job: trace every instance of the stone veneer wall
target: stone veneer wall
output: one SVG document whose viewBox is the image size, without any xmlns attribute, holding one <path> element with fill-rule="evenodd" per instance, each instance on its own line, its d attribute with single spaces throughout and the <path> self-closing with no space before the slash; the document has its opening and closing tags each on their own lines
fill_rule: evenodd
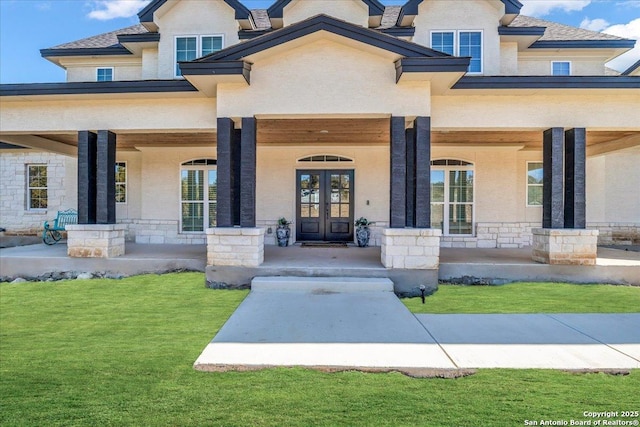
<svg viewBox="0 0 640 427">
<path fill-rule="evenodd" d="M 50 153 L 28 150 L 3 152 L 0 156 L 0 180 L 2 184 L 0 188 L 0 226 L 6 228 L 8 234 L 20 234 L 29 235 L 41 233 L 44 221 L 54 219 L 58 210 L 65 210 L 76 207 L 75 197 L 72 201 L 66 195 L 65 186 L 66 164 L 70 159 L 64 156 Z M 48 208 L 43 210 L 27 210 L 27 189 L 26 185 L 27 175 L 27 168 L 28 164 L 47 164 Z"/>
<path fill-rule="evenodd" d="M 387 228 L 382 231 L 381 261 L 385 268 L 398 269 L 413 269 L 424 270 L 437 269 L 439 266 L 439 259 L 441 231 L 433 229 L 395 229 Z"/>
<path fill-rule="evenodd" d="M 88 224 L 86 225 L 70 225 L 66 227 L 68 236 L 67 245 L 67 252 L 69 257 L 80 258 L 111 258 L 121 256 L 125 254 L 125 226 L 118 224 L 105 225 L 99 224 Z"/>
<path fill-rule="evenodd" d="M 547 264 L 556 265 L 579 265 L 592 266 L 596 264 L 597 252 L 598 230 L 564 229 L 547 229 L 537 228 L 533 230 L 533 247 L 532 256 L 534 261 Z"/>
<path fill-rule="evenodd" d="M 619 245 L 625 245 L 640 244 L 640 223 L 588 223 L 586 228 L 599 231 L 598 242 L 599 245 L 610 245 L 614 244 Z"/>
<path fill-rule="evenodd" d="M 521 248 L 533 245 L 532 229 L 540 226 L 540 222 L 502 222 L 498 223 L 476 223 L 476 236 L 445 236 L 441 238 L 440 246 L 444 248 Z M 122 220 L 118 222 L 127 226 L 126 235 L 126 240 L 144 244 L 191 244 L 202 245 L 207 243 L 206 233 L 179 233 L 179 222 L 174 220 Z M 589 223 L 587 229 L 599 230 L 598 245 L 619 244 L 623 245 L 640 244 L 640 223 Z M 277 221 L 262 221 L 257 225 L 265 230 L 265 245 L 277 245 L 275 231 L 277 227 Z M 383 239 L 383 230 L 387 227 L 387 223 L 379 222 L 370 227 L 372 232 L 370 246 L 381 246 Z M 41 223 L 35 227 L 41 231 Z M 268 228 L 272 228 L 272 233 L 268 233 Z M 47 216 L 40 213 L 38 217 Z M 296 224 L 292 224 L 293 232 Z"/>
<path fill-rule="evenodd" d="M 207 230 L 207 266 L 214 266 L 259 267 L 264 261 L 264 240 L 265 230 L 261 228 L 213 228 Z"/>
<path fill-rule="evenodd" d="M 173 220 L 123 220 L 117 222 L 126 226 L 126 240 L 141 244 L 174 244 L 197 245 L 203 245 L 207 243 L 206 233 L 179 233 L 179 221 Z"/>
</svg>

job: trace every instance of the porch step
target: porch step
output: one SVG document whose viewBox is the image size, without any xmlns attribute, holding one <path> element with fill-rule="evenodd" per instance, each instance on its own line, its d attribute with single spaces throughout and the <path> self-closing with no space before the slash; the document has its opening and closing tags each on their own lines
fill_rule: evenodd
<svg viewBox="0 0 640 427">
<path fill-rule="evenodd" d="M 366 292 L 394 292 L 394 283 L 389 278 L 332 277 L 255 277 L 251 283 L 251 290 L 254 292 L 300 292 L 323 293 L 343 293 Z"/>
</svg>

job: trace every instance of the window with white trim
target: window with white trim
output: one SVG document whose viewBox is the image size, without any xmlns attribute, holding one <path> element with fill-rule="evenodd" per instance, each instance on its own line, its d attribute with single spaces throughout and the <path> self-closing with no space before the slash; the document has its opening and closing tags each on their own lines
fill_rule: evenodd
<svg viewBox="0 0 640 427">
<path fill-rule="evenodd" d="M 542 206 L 543 196 L 543 162 L 527 162 L 527 206 Z"/>
<path fill-rule="evenodd" d="M 551 71 L 553 76 L 567 76 L 571 75 L 571 62 L 567 61 L 551 61 Z"/>
<path fill-rule="evenodd" d="M 116 203 L 120 203 L 123 204 L 127 203 L 127 167 L 126 162 L 116 162 L 115 168 L 115 172 L 116 198 Z"/>
<path fill-rule="evenodd" d="M 47 209 L 48 205 L 48 189 L 47 166 L 40 164 L 31 164 L 27 166 L 27 209 L 30 210 Z"/>
<path fill-rule="evenodd" d="M 175 38 L 175 55 L 176 67 L 175 72 L 177 77 L 183 76 L 180 69 L 179 62 L 186 61 L 191 61 L 218 51 L 224 47 L 224 35 L 201 35 L 199 36 L 179 36 Z"/>
<path fill-rule="evenodd" d="M 217 200 L 217 162 L 212 159 L 201 159 L 183 163 L 181 167 L 181 228 L 182 232 L 204 232 L 206 228 L 216 227 Z"/>
<path fill-rule="evenodd" d="M 463 30 L 449 31 L 431 31 L 431 48 L 451 55 L 471 58 L 468 73 L 483 73 L 483 35 L 482 31 Z"/>
<path fill-rule="evenodd" d="M 472 163 L 451 159 L 431 161 L 431 219 L 432 227 L 441 229 L 444 235 L 472 235 L 474 227 L 474 167 Z"/>
<path fill-rule="evenodd" d="M 109 81 L 113 81 L 113 77 L 114 71 L 113 67 L 105 67 L 101 68 L 97 68 L 96 75 L 96 80 L 99 82 Z"/>
</svg>

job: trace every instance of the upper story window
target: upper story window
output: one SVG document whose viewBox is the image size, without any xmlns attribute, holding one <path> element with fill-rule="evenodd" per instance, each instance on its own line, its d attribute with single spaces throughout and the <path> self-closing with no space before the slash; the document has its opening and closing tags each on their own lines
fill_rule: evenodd
<svg viewBox="0 0 640 427">
<path fill-rule="evenodd" d="M 431 48 L 452 55 L 466 57 L 471 57 L 470 65 L 468 71 L 470 73 L 482 73 L 483 69 L 482 59 L 483 53 L 483 38 L 482 31 L 473 31 L 461 30 L 459 31 L 435 31 L 431 32 Z"/>
<path fill-rule="evenodd" d="M 114 71 L 113 67 L 105 67 L 103 68 L 97 68 L 97 81 L 100 82 L 109 81 L 113 81 L 113 77 Z"/>
<path fill-rule="evenodd" d="M 568 61 L 552 61 L 551 63 L 551 67 L 552 75 L 557 76 L 567 76 L 571 75 L 571 63 Z"/>
<path fill-rule="evenodd" d="M 219 51 L 223 48 L 224 40 L 223 35 L 204 35 L 200 36 L 182 36 L 176 37 L 175 49 L 176 65 L 176 76 L 181 76 L 182 74 L 178 63 L 182 61 L 191 61 L 203 56 Z"/>
</svg>

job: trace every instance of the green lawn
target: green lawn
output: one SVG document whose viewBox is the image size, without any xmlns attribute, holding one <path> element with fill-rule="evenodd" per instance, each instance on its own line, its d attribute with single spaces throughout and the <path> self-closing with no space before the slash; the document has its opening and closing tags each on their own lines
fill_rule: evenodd
<svg viewBox="0 0 640 427">
<path fill-rule="evenodd" d="M 604 285 L 580 285 L 557 283 L 515 283 L 501 286 L 474 286 L 440 285 L 436 293 L 427 297 L 424 306 L 419 298 L 402 299 L 411 312 L 445 314 L 454 313 L 628 313 L 640 311 L 640 287 Z"/>
<path fill-rule="evenodd" d="M 202 373 L 192 369 L 193 362 L 212 337 L 246 295 L 246 291 L 213 291 L 205 288 L 203 274 L 190 273 L 159 276 L 143 276 L 121 280 L 97 280 L 42 283 L 0 284 L 0 426 L 132 425 L 137 426 L 276 425 L 280 426 L 337 425 L 505 426 L 524 425 L 524 419 L 559 419 L 580 418 L 584 410 L 637 410 L 637 392 L 640 388 L 640 370 L 623 377 L 600 374 L 576 375 L 557 371 L 515 370 L 481 370 L 475 375 L 454 380 L 409 378 L 400 374 L 324 373 L 301 369 L 276 369 L 254 372 Z M 446 297 L 447 293 L 441 291 L 436 298 Z M 627 296 L 624 303 L 634 305 Z M 485 287 L 474 292 L 492 290 Z"/>
</svg>

